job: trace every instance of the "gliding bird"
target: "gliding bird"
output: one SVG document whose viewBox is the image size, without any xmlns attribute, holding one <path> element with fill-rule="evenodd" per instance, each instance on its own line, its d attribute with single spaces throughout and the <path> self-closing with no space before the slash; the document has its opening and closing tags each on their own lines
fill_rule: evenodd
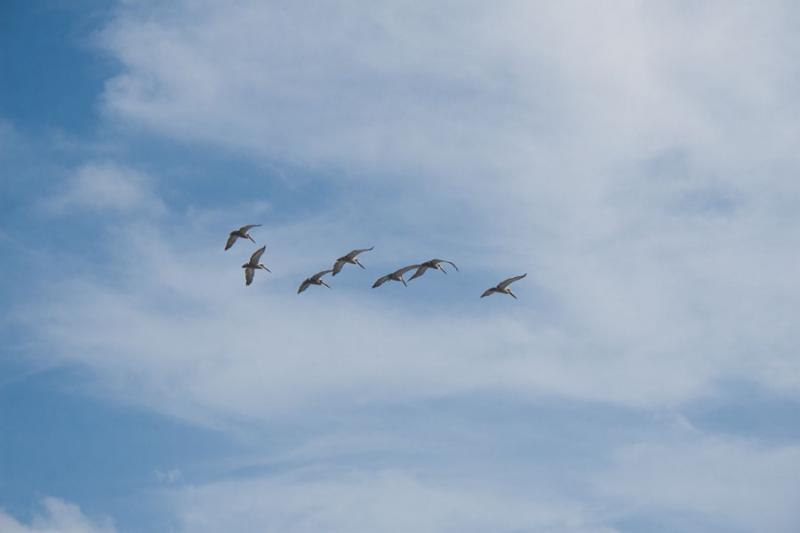
<svg viewBox="0 0 800 533">
<path fill-rule="evenodd" d="M 509 278 L 503 281 L 496 286 L 488 289 L 481 295 L 481 298 L 488 296 L 495 293 L 500 293 L 507 294 L 511 296 L 516 299 L 517 298 L 511 291 L 508 287 L 510 284 L 523 278 L 528 274 L 524 274 Z"/>
<path fill-rule="evenodd" d="M 437 259 L 433 259 L 419 265 L 418 269 L 414 274 L 408 281 L 411 281 L 421 276 L 429 269 L 437 269 L 441 271 L 447 275 L 447 271 L 441 266 L 441 263 L 446 263 L 450 265 L 458 272 L 458 267 L 452 262 L 447 260 Z"/>
<path fill-rule="evenodd" d="M 298 290 L 298 294 L 304 291 L 311 285 L 323 285 L 329 288 L 331 287 L 320 278 L 325 275 L 334 271 L 330 269 L 319 272 L 314 275 L 310 277 L 305 279 L 301 284 Z"/>
<path fill-rule="evenodd" d="M 266 246 L 263 246 L 252 254 L 248 262 L 241 266 L 245 271 L 245 275 L 246 285 L 249 286 L 253 281 L 255 270 L 260 269 L 266 270 L 268 272 L 272 272 L 267 267 L 259 262 L 261 257 L 265 251 Z"/>
<path fill-rule="evenodd" d="M 230 249 L 239 238 L 244 238 L 248 239 L 254 243 L 256 242 L 247 232 L 252 228 L 261 226 L 261 224 L 253 224 L 251 225 L 246 225 L 236 230 L 231 231 L 225 246 L 225 250 Z"/>
<path fill-rule="evenodd" d="M 389 274 L 383 276 L 377 279 L 371 288 L 376 288 L 380 286 L 386 282 L 391 280 L 396 281 L 402 282 L 406 287 L 407 284 L 403 277 L 404 274 L 409 271 L 417 268 L 421 265 L 417 264 L 407 266 L 399 269 Z"/>
<path fill-rule="evenodd" d="M 357 265 L 364 269 L 366 268 L 360 262 L 357 257 L 360 254 L 364 252 L 373 250 L 374 246 L 369 248 L 352 250 L 352 251 L 336 260 L 333 267 L 333 276 L 337 275 L 341 271 L 343 267 L 346 263 Z"/>
</svg>

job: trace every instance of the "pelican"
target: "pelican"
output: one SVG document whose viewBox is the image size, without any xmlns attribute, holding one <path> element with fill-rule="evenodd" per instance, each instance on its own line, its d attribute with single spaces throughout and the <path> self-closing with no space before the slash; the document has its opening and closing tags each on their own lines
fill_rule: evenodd
<svg viewBox="0 0 800 533">
<path fill-rule="evenodd" d="M 417 268 L 421 265 L 417 264 L 407 266 L 399 269 L 389 274 L 383 276 L 377 279 L 371 288 L 376 288 L 380 286 L 386 282 L 391 280 L 398 281 L 402 282 L 406 287 L 407 284 L 403 277 L 404 274 L 409 271 Z"/>
<path fill-rule="evenodd" d="M 329 288 L 331 287 L 320 278 L 325 275 L 329 273 L 333 272 L 333 269 L 329 269 L 317 273 L 310 277 L 305 279 L 301 284 L 297 292 L 301 293 L 307 289 L 311 285 L 323 285 Z"/>
<path fill-rule="evenodd" d="M 363 249 L 359 249 L 353 250 L 347 254 L 337 259 L 333 267 L 333 276 L 337 275 L 341 271 L 343 267 L 346 263 L 358 265 L 363 269 L 366 269 L 360 262 L 357 257 L 360 254 L 364 252 L 373 250 L 374 246 L 369 248 Z"/>
<path fill-rule="evenodd" d="M 441 271 L 447 275 L 447 271 L 441 266 L 441 263 L 446 263 L 450 265 L 458 272 L 458 267 L 452 262 L 447 260 L 439 259 L 433 259 L 419 265 L 416 272 L 414 274 L 408 281 L 411 281 L 421 276 L 429 269 L 437 269 Z"/>
<path fill-rule="evenodd" d="M 268 272 L 272 272 L 267 267 L 259 262 L 261 257 L 265 251 L 266 246 L 262 246 L 252 254 L 248 262 L 241 266 L 245 271 L 245 275 L 246 285 L 249 286 L 253 281 L 255 270 L 260 269 L 266 270 Z"/>
<path fill-rule="evenodd" d="M 494 293 L 502 293 L 507 294 L 511 296 L 516 299 L 517 298 L 511 291 L 508 287 L 511 283 L 515 282 L 527 276 L 526 272 L 525 274 L 520 275 L 509 278 L 503 281 L 496 286 L 488 289 L 481 295 L 481 298 L 488 296 Z"/>
<path fill-rule="evenodd" d="M 261 224 L 252 224 L 250 225 L 246 225 L 236 230 L 231 231 L 228 238 L 225 246 L 225 250 L 230 249 L 239 238 L 244 238 L 248 239 L 254 243 L 256 242 L 247 232 L 252 228 L 261 226 Z"/>
</svg>

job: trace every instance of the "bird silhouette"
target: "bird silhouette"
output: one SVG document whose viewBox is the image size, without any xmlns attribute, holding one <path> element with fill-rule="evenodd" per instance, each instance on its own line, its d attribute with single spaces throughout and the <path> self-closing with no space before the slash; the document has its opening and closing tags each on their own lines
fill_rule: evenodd
<svg viewBox="0 0 800 533">
<path fill-rule="evenodd" d="M 262 269 L 271 272 L 266 266 L 260 263 L 260 259 L 265 251 L 266 246 L 262 246 L 252 254 L 248 262 L 242 265 L 245 272 L 246 285 L 249 286 L 253 281 L 255 270 Z"/>
<path fill-rule="evenodd" d="M 305 279 L 301 284 L 298 289 L 297 293 L 299 294 L 305 291 L 309 286 L 314 285 L 323 285 L 329 288 L 331 287 L 321 279 L 326 274 L 333 272 L 333 270 L 329 269 L 317 273 L 310 277 Z"/>
<path fill-rule="evenodd" d="M 364 252 L 373 250 L 375 246 L 363 249 L 356 249 L 341 257 L 336 260 L 333 266 L 333 276 L 337 275 L 342 269 L 345 264 L 352 264 L 360 266 L 363 270 L 365 268 L 358 259 L 358 255 Z"/>
<path fill-rule="evenodd" d="M 458 272 L 458 267 L 452 262 L 447 260 L 439 259 L 433 259 L 420 264 L 413 276 L 408 280 L 409 282 L 421 276 L 429 269 L 436 269 L 441 271 L 447 275 L 447 271 L 441 266 L 441 263 L 446 263 L 450 265 Z"/>
<path fill-rule="evenodd" d="M 376 288 L 380 286 L 386 282 L 392 280 L 402 282 L 406 287 L 407 284 L 403 277 L 405 273 L 420 266 L 419 264 L 414 264 L 399 269 L 391 273 L 385 275 L 377 279 L 371 288 Z"/>
<path fill-rule="evenodd" d="M 249 235 L 248 231 L 253 228 L 261 226 L 261 224 L 252 224 L 250 225 L 245 225 L 238 229 L 231 231 L 228 238 L 225 246 L 225 250 L 230 249 L 239 238 L 246 238 L 255 243 L 255 240 Z"/>
<path fill-rule="evenodd" d="M 517 298 L 508 287 L 510 284 L 515 282 L 525 277 L 526 277 L 527 273 L 509 278 L 501 282 L 497 286 L 487 289 L 481 296 L 481 298 L 491 295 L 495 293 L 500 293 L 507 294 L 511 296 L 516 299 Z"/>
</svg>

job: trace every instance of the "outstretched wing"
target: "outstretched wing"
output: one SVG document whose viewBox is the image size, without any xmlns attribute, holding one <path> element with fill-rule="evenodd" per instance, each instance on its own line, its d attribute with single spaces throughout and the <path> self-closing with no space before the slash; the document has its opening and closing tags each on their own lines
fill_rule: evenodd
<svg viewBox="0 0 800 533">
<path fill-rule="evenodd" d="M 332 271 L 334 270 L 330 269 L 329 270 L 325 270 L 317 273 L 313 275 L 311 279 L 318 280 L 323 276 L 329 273 L 334 272 Z"/>
<path fill-rule="evenodd" d="M 353 250 L 346 255 L 345 257 L 347 257 L 351 259 L 353 259 L 360 254 L 364 252 L 373 250 L 375 246 L 371 246 L 373 247 L 362 249 L 357 249 Z"/>
<path fill-rule="evenodd" d="M 266 246 L 263 246 L 257 250 L 251 255 L 250 262 L 252 264 L 258 264 L 262 255 L 264 254 Z"/>
<path fill-rule="evenodd" d="M 498 284 L 497 288 L 501 290 L 503 290 L 508 287 L 508 285 L 525 277 L 526 277 L 527 273 L 521 275 L 509 278 L 505 280 Z"/>
<path fill-rule="evenodd" d="M 301 284 L 298 289 L 297 293 L 299 294 L 306 290 L 311 284 L 309 279 L 305 279 Z"/>
<path fill-rule="evenodd" d="M 225 250 L 227 250 L 231 248 L 238 238 L 238 236 L 235 232 L 231 232 L 228 238 L 225 246 Z"/>
<path fill-rule="evenodd" d="M 344 260 L 340 258 L 335 262 L 332 270 L 333 274 L 332 275 L 334 276 L 339 273 L 342 269 L 345 263 L 345 261 Z"/>
<path fill-rule="evenodd" d="M 419 268 L 422 265 L 418 264 L 413 264 L 415 265 L 410 265 L 397 270 L 393 273 L 395 274 L 402 278 L 405 273 L 411 270 Z"/>
<path fill-rule="evenodd" d="M 497 291 L 493 288 L 489 288 L 482 293 L 481 298 L 488 296 L 492 294 Z"/>
<path fill-rule="evenodd" d="M 249 268 L 245 268 L 245 275 L 246 285 L 248 286 L 252 283 L 254 276 L 255 269 Z"/>
<path fill-rule="evenodd" d="M 376 288 L 380 286 L 390 279 L 391 279 L 391 274 L 387 274 L 377 279 L 373 285 L 372 284 L 372 288 Z"/>
<path fill-rule="evenodd" d="M 457 266 L 452 262 L 447 260 L 439 259 L 435 259 L 434 261 L 438 263 L 446 263 L 450 265 L 457 271 L 459 270 Z"/>
<path fill-rule="evenodd" d="M 261 224 L 253 224 L 249 225 L 246 225 L 241 227 L 238 231 L 242 233 L 246 233 L 248 231 L 252 228 L 261 226 Z"/>
<path fill-rule="evenodd" d="M 411 281 L 423 275 L 430 267 L 426 264 L 421 264 L 413 275 L 408 281 Z"/>
</svg>

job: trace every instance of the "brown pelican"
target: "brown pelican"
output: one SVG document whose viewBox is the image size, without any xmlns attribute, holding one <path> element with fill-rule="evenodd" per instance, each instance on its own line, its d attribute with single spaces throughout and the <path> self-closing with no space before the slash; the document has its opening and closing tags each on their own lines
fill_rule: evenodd
<svg viewBox="0 0 800 533">
<path fill-rule="evenodd" d="M 341 270 L 346 263 L 358 265 L 363 269 L 365 268 L 359 261 L 357 257 L 360 254 L 364 252 L 373 250 L 374 246 L 369 248 L 363 249 L 359 249 L 353 250 L 347 254 L 337 259 L 333 267 L 333 276 L 337 275 Z"/>
<path fill-rule="evenodd" d="M 307 289 L 311 285 L 323 285 L 329 288 L 331 287 L 320 278 L 325 275 L 329 273 L 333 272 L 333 269 L 329 269 L 317 273 L 310 277 L 305 279 L 301 284 L 297 292 L 301 293 Z"/>
<path fill-rule="evenodd" d="M 248 262 L 241 266 L 245 271 L 245 275 L 246 285 L 249 286 L 253 281 L 255 270 L 262 269 L 271 272 L 268 268 L 259 262 L 261 257 L 265 251 L 266 246 L 262 246 L 252 254 Z"/>
<path fill-rule="evenodd" d="M 403 277 L 404 274 L 409 271 L 417 268 L 421 265 L 417 264 L 407 266 L 399 269 L 389 274 L 383 276 L 377 279 L 371 288 L 376 288 L 380 286 L 386 282 L 391 280 L 398 281 L 402 282 L 406 287 L 407 284 Z"/>
<path fill-rule="evenodd" d="M 527 273 L 521 275 L 509 278 L 503 281 L 496 286 L 488 289 L 481 295 L 481 298 L 488 296 L 494 293 L 502 293 L 507 294 L 511 296 L 516 299 L 517 298 L 511 291 L 508 287 L 510 284 L 523 278 L 526 277 Z"/>
<path fill-rule="evenodd" d="M 230 249 L 239 238 L 244 238 L 248 239 L 254 243 L 256 242 L 247 232 L 252 228 L 261 226 L 261 224 L 253 224 L 251 225 L 246 225 L 236 230 L 230 232 L 228 239 L 225 246 L 225 250 Z"/>
<path fill-rule="evenodd" d="M 421 276 L 429 269 L 437 269 L 441 271 L 447 275 L 447 271 L 441 266 L 441 263 L 446 263 L 450 265 L 458 272 L 458 267 L 452 262 L 447 260 L 439 259 L 433 259 L 419 265 L 416 272 L 414 274 L 408 281 L 411 281 Z"/>
</svg>

